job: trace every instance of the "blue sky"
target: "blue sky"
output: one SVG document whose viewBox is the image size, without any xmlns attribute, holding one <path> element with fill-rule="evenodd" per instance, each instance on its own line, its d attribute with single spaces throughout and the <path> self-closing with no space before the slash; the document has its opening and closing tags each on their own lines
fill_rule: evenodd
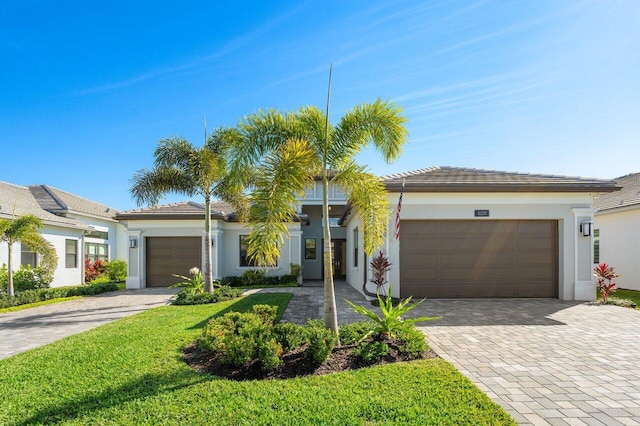
<svg viewBox="0 0 640 426">
<path fill-rule="evenodd" d="M 282 1 L 256 2 L 161 1 L 149 2 L 112 1 L 106 2 L 28 0 L 3 3 L 0 14 L 0 180 L 23 185 L 44 183 L 122 209 L 135 208 L 128 191 L 134 171 L 152 166 L 152 153 L 159 139 L 178 134 L 199 145 L 203 139 L 202 121 L 205 114 L 209 128 L 234 125 L 244 115 L 269 106 L 289 111 L 308 104 L 324 107 L 329 63 L 334 62 L 331 120 L 336 121 L 351 107 L 380 97 L 399 103 L 408 119 L 409 140 L 402 157 L 388 166 L 372 152 L 364 152 L 359 160 L 380 175 L 440 165 L 611 178 L 640 170 L 640 0 L 442 1 Z"/>
</svg>

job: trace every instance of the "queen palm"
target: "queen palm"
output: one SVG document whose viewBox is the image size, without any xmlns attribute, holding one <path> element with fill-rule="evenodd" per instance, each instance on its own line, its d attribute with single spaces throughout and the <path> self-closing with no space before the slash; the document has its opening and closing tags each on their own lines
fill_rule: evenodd
<svg viewBox="0 0 640 426">
<path fill-rule="evenodd" d="M 161 140 L 154 152 L 155 161 L 152 170 L 142 169 L 135 173 L 130 190 L 131 195 L 138 205 L 146 204 L 155 205 L 166 195 L 170 193 L 182 194 L 190 197 L 198 195 L 203 196 L 205 203 L 205 220 L 204 227 L 207 241 L 211 242 L 211 201 L 214 197 L 237 205 L 241 197 L 231 192 L 233 188 L 226 182 L 227 170 L 224 152 L 225 139 L 235 131 L 227 129 L 220 128 L 212 133 L 206 140 L 204 146 L 196 147 L 186 140 L 178 136 Z M 205 291 L 213 292 L 211 243 L 204 243 L 204 265 L 203 270 Z"/>
<path fill-rule="evenodd" d="M 12 265 L 12 248 L 14 244 L 20 242 L 28 245 L 31 249 L 42 257 L 42 266 L 47 272 L 48 278 L 51 279 L 57 266 L 57 257 L 54 247 L 40 235 L 40 229 L 43 225 L 39 218 L 30 214 L 8 219 L 0 219 L 0 241 L 6 242 L 8 246 L 8 282 L 7 291 L 9 296 L 14 296 L 13 276 Z"/>
<path fill-rule="evenodd" d="M 297 212 L 299 201 L 304 195 L 305 188 L 317 179 L 323 183 L 323 214 L 324 302 L 325 326 L 337 332 L 338 328 L 331 256 L 328 196 L 329 184 L 343 187 L 351 207 L 360 215 L 365 252 L 370 255 L 383 243 L 387 228 L 389 215 L 386 190 L 379 178 L 354 161 L 356 154 L 369 145 L 373 145 L 386 161 L 390 162 L 398 157 L 406 140 L 405 118 L 401 113 L 401 109 L 391 102 L 378 100 L 372 103 L 363 103 L 348 111 L 335 126 L 330 124 L 326 113 L 313 106 L 304 107 L 295 112 L 283 113 L 273 109 L 257 112 L 243 119 L 237 128 L 241 137 L 229 150 L 235 180 L 253 188 L 250 197 L 252 206 L 249 217 L 253 226 L 248 238 L 248 256 L 259 265 L 275 264 L 288 229 L 286 225 Z"/>
</svg>

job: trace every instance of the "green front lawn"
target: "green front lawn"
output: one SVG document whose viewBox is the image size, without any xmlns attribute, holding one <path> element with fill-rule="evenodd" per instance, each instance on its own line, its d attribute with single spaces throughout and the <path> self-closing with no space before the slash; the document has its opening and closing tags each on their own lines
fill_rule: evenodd
<svg viewBox="0 0 640 426">
<path fill-rule="evenodd" d="M 640 309 L 640 291 L 634 290 L 618 289 L 610 295 L 610 297 L 620 299 L 627 299 L 633 301 L 636 305 L 636 309 Z"/>
<path fill-rule="evenodd" d="M 181 349 L 199 336 L 207 319 L 230 310 L 246 310 L 256 303 L 276 304 L 283 312 L 291 294 L 257 294 L 244 298 L 210 305 L 161 307 L 99 327 L 40 348 L 0 361 L 0 425 L 57 424 L 235 424 L 349 425 L 354 424 L 474 424 L 516 424 L 509 416 L 447 362 L 438 359 L 388 365 L 333 375 L 282 380 L 235 382 L 196 373 L 181 361 Z"/>
</svg>

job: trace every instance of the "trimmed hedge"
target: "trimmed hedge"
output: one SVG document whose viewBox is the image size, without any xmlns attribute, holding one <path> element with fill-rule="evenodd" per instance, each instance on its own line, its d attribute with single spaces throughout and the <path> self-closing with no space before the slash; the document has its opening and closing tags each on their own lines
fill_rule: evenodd
<svg viewBox="0 0 640 426">
<path fill-rule="evenodd" d="M 215 288 L 213 293 L 190 293 L 182 289 L 174 298 L 171 303 L 175 305 L 196 305 L 214 303 L 230 300 L 242 296 L 243 292 L 242 290 L 235 288 L 231 288 L 227 286 L 222 286 L 224 287 Z"/>
<path fill-rule="evenodd" d="M 256 281 L 254 277 L 240 276 L 230 276 L 222 278 L 220 281 L 222 285 L 226 285 L 232 287 L 239 287 L 254 286 L 258 285 L 266 287 L 272 286 L 296 284 L 297 286 L 297 275 L 286 274 L 279 276 L 265 276 Z"/>
<path fill-rule="evenodd" d="M 105 284 L 86 285 L 78 286 L 60 287 L 31 290 L 16 293 L 16 295 L 12 297 L 6 295 L 0 296 L 0 308 L 4 308 L 16 306 L 59 298 L 78 296 L 85 296 L 98 294 L 118 290 L 117 283 L 103 283 Z"/>
</svg>

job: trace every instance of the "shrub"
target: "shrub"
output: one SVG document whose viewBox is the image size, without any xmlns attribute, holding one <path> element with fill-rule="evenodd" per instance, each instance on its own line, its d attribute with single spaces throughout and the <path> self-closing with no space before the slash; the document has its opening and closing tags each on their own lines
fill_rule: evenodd
<svg viewBox="0 0 640 426">
<path fill-rule="evenodd" d="M 637 307 L 636 303 L 631 300 L 627 299 L 620 299 L 612 297 L 609 297 L 606 303 L 612 305 L 635 309 Z"/>
<path fill-rule="evenodd" d="M 93 262 L 92 263 L 89 259 L 85 259 L 85 280 L 84 278 L 85 283 L 88 283 L 102 275 L 106 273 L 107 269 L 106 262 L 99 259 Z"/>
<path fill-rule="evenodd" d="M 601 263 L 594 268 L 594 276 L 597 280 L 597 287 L 600 293 L 601 299 L 606 304 L 609 295 L 616 291 L 616 284 L 611 281 L 621 275 L 616 274 L 614 270 L 615 268 L 605 263 Z"/>
<path fill-rule="evenodd" d="M 416 359 L 421 358 L 423 353 L 428 349 L 424 334 L 414 326 L 406 329 L 400 330 L 397 335 L 397 338 L 400 342 L 399 348 L 400 352 L 407 355 L 411 359 Z"/>
<path fill-rule="evenodd" d="M 101 284 L 108 283 L 112 282 L 112 281 L 108 275 L 101 275 L 96 278 L 90 281 L 89 285 Z"/>
<path fill-rule="evenodd" d="M 293 263 L 290 263 L 290 273 L 289 275 L 294 277 L 295 281 L 301 275 L 302 269 L 301 265 Z"/>
<path fill-rule="evenodd" d="M 192 293 L 185 289 L 176 294 L 171 303 L 175 305 L 194 305 L 214 303 L 233 299 L 242 296 L 243 291 L 239 289 L 233 288 L 226 286 L 222 286 L 214 289 L 213 293 Z"/>
<path fill-rule="evenodd" d="M 112 282 L 122 282 L 126 281 L 127 275 L 127 261 L 116 259 L 109 262 L 106 267 L 106 271 L 109 277 Z"/>
<path fill-rule="evenodd" d="M 285 322 L 274 325 L 273 334 L 276 340 L 281 346 L 283 351 L 286 352 L 303 345 L 307 340 L 307 331 L 305 327 L 297 324 Z"/>
<path fill-rule="evenodd" d="M 114 283 L 105 283 L 107 284 L 86 285 L 66 287 L 46 288 L 42 289 L 30 290 L 18 293 L 14 297 L 6 296 L 0 296 L 0 308 L 16 306 L 64 297 L 82 296 L 93 295 L 118 290 L 118 286 Z"/>
<path fill-rule="evenodd" d="M 212 319 L 205 328 L 199 343 L 201 347 L 221 353 L 221 362 L 236 366 L 242 366 L 254 360 L 259 360 L 265 369 L 270 370 L 278 366 L 281 362 L 282 348 L 273 335 L 273 323 L 264 321 L 263 315 L 258 314 L 267 312 L 263 305 L 257 305 L 258 309 L 254 306 L 253 312 L 240 313 L 236 312 L 230 312 L 220 317 Z"/>
<path fill-rule="evenodd" d="M 50 279 L 48 271 L 41 267 L 32 268 L 29 264 L 25 266 L 21 266 L 17 271 L 14 271 L 13 278 L 14 291 L 17 292 L 40 289 L 49 287 Z M 3 264 L 2 268 L 0 268 L 0 289 L 3 293 L 7 291 L 8 283 L 8 272 L 6 264 Z"/>
<path fill-rule="evenodd" d="M 232 287 L 241 287 L 243 284 L 242 277 L 236 276 L 230 276 L 222 278 L 221 283 L 223 285 L 229 286 Z"/>
<path fill-rule="evenodd" d="M 252 309 L 254 313 L 258 315 L 262 318 L 264 322 L 267 322 L 273 324 L 275 323 L 277 315 L 278 307 L 271 305 L 260 304 L 258 305 L 254 305 Z"/>
<path fill-rule="evenodd" d="M 172 276 L 178 278 L 183 280 L 170 286 L 170 288 L 183 287 L 182 292 L 192 295 L 204 293 L 204 282 L 202 274 L 197 267 L 192 267 L 189 272 L 191 276 L 189 277 L 177 274 L 172 274 Z M 214 287 L 219 285 L 218 281 L 214 282 Z"/>
<path fill-rule="evenodd" d="M 372 334 L 375 327 L 374 323 L 370 321 L 362 321 L 354 323 L 342 325 L 339 330 L 339 334 L 340 338 L 342 344 L 346 345 L 350 345 L 358 342 L 365 339 L 367 337 Z"/>
<path fill-rule="evenodd" d="M 266 273 L 264 270 L 256 269 L 251 269 L 244 272 L 241 277 L 244 284 L 249 286 L 258 285 L 262 284 L 265 280 Z"/>
<path fill-rule="evenodd" d="M 369 364 L 374 363 L 378 361 L 383 357 L 389 354 L 390 349 L 387 343 L 379 341 L 367 341 L 369 342 L 364 342 L 355 348 L 353 352 L 355 356 L 361 359 L 364 363 Z"/>
<path fill-rule="evenodd" d="M 307 325 L 307 336 L 308 346 L 305 352 L 305 356 L 318 364 L 322 364 L 325 363 L 331 353 L 337 342 L 337 335 L 332 330 L 328 329 L 323 326 L 318 326 L 318 321 L 309 321 Z"/>
</svg>

